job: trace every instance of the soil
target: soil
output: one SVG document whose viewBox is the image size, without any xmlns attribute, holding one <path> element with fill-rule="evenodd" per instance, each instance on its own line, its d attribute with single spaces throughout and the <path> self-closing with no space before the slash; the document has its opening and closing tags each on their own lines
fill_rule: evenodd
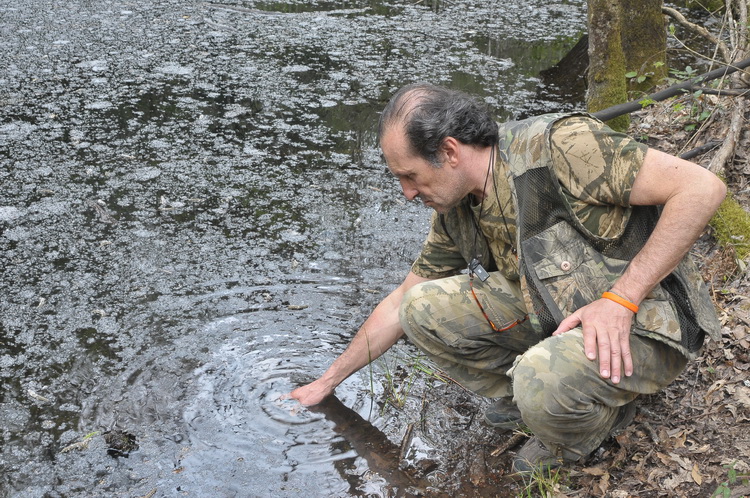
<svg viewBox="0 0 750 498">
<path fill-rule="evenodd" d="M 722 325 L 721 342 L 706 342 L 702 355 L 690 364 L 677 380 L 661 392 L 637 399 L 637 414 L 634 422 L 619 435 L 608 440 L 584 461 L 565 467 L 549 478 L 540 481 L 519 479 L 510 472 L 512 458 L 528 437 L 522 433 L 498 434 L 481 423 L 482 412 L 488 402 L 454 385 L 436 385 L 429 391 L 413 395 L 422 396 L 420 432 L 427 440 L 434 439 L 440 450 L 441 469 L 426 476 L 432 485 L 420 492 L 426 496 L 466 496 L 637 497 L 750 496 L 750 354 L 750 278 L 731 248 L 722 248 L 713 240 L 710 227 L 694 247 L 694 256 L 709 284 Z M 630 134 L 642 138 L 651 146 L 676 155 L 727 135 L 729 122 L 727 98 L 704 97 L 699 102 L 687 97 L 656 105 L 632 115 Z M 744 131 L 730 164 L 723 172 L 731 192 L 747 210 L 750 205 L 748 182 L 750 147 L 750 127 L 744 124 Z M 696 122 L 684 108 L 698 106 L 713 113 L 706 126 L 690 130 Z M 706 167 L 714 151 L 692 159 Z M 442 420 L 442 427 L 429 427 L 433 416 Z M 750 121 L 748 112 L 744 121 Z"/>
</svg>

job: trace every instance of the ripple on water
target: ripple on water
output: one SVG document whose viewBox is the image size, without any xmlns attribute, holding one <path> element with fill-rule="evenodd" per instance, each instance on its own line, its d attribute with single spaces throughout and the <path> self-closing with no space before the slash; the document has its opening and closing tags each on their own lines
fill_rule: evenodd
<svg viewBox="0 0 750 498">
<path fill-rule="evenodd" d="M 255 313 L 252 326 L 258 329 L 246 336 L 236 337 L 213 349 L 212 358 L 193 371 L 194 394 L 184 410 L 183 417 L 192 449 L 182 462 L 201 466 L 203 472 L 209 471 L 206 460 L 224 461 L 228 467 L 250 471 L 261 471 L 269 487 L 308 483 L 311 476 L 326 489 L 344 491 L 349 486 L 336 469 L 336 462 L 357 457 L 323 413 L 317 413 L 304 408 L 295 400 L 284 399 L 284 395 L 312 378 L 312 373 L 320 370 L 321 354 L 332 355 L 321 343 L 340 341 L 338 336 L 325 337 L 327 333 L 316 331 L 315 352 L 310 350 L 310 340 L 303 341 L 291 331 L 286 331 Z M 247 317 L 228 317 L 212 325 L 218 328 L 242 328 Z M 357 389 L 344 385 L 337 390 L 340 396 L 356 395 Z M 254 482 L 255 491 L 260 492 L 263 486 Z M 308 339 L 311 331 L 304 331 Z"/>
</svg>

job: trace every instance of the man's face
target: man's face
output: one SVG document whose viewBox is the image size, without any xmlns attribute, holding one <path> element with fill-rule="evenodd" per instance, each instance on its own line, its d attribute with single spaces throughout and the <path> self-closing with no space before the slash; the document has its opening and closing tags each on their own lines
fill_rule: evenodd
<svg viewBox="0 0 750 498">
<path fill-rule="evenodd" d="M 440 167 L 436 167 L 426 160 L 412 153 L 408 145 L 403 128 L 399 123 L 390 127 L 383 135 L 381 139 L 381 146 L 386 163 L 389 169 L 400 182 L 403 193 L 409 201 L 419 197 L 425 205 L 431 207 L 440 213 L 446 212 L 457 204 L 467 193 L 465 179 L 460 169 L 447 164 Z"/>
</svg>

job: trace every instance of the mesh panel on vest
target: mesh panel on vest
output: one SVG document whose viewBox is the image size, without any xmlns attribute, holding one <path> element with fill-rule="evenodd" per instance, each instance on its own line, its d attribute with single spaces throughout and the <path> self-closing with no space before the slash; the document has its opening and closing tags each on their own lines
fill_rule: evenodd
<svg viewBox="0 0 750 498">
<path fill-rule="evenodd" d="M 598 252 L 608 257 L 629 261 L 639 252 L 652 232 L 659 218 L 659 209 L 654 206 L 634 206 L 631 210 L 631 215 L 622 235 L 613 239 L 607 239 L 596 236 L 584 228 L 564 200 L 558 186 L 557 179 L 553 178 L 550 170 L 544 167 L 531 169 L 513 179 L 517 194 L 518 212 L 517 218 L 519 240 L 524 241 L 541 233 L 561 221 L 567 222 Z M 678 277 L 672 274 L 662 282 L 662 287 L 670 294 L 677 309 L 682 333 L 681 344 L 691 352 L 698 350 L 703 344 L 704 332 L 697 324 L 684 284 Z M 522 256 L 519 270 L 526 278 L 527 289 L 540 324 L 545 332 L 551 334 L 557 327 L 561 314 L 559 310 L 550 310 L 542 297 L 542 293 L 548 293 Z"/>
<path fill-rule="evenodd" d="M 513 180 L 517 194 L 518 209 L 517 222 L 521 222 L 517 227 L 518 237 L 522 240 L 534 237 L 559 221 L 567 218 L 567 214 L 556 190 L 552 189 L 554 185 L 550 180 L 550 171 L 545 168 L 537 168 L 528 171 Z M 527 288 L 534 308 L 533 311 L 537 316 L 543 331 L 550 334 L 557 328 L 557 321 L 551 310 L 544 303 L 534 274 L 527 266 L 525 258 L 521 257 L 519 261 L 519 270 L 527 279 Z"/>
<path fill-rule="evenodd" d="M 698 351 L 702 347 L 705 337 L 705 333 L 698 324 L 693 310 L 683 283 L 675 274 L 670 274 L 661 283 L 662 287 L 670 294 L 677 309 L 677 314 L 679 319 L 681 332 L 681 345 L 692 352 Z"/>
</svg>

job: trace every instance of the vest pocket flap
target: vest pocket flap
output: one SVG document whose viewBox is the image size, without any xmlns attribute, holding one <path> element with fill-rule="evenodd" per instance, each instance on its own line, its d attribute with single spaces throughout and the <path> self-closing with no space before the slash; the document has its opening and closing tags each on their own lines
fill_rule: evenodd
<svg viewBox="0 0 750 498">
<path fill-rule="evenodd" d="M 536 276 L 541 280 L 570 274 L 578 269 L 588 255 L 588 251 L 586 245 L 568 224 L 559 224 L 528 241 L 525 254 L 532 264 Z M 529 254 L 529 250 L 533 251 L 533 255 Z"/>
<path fill-rule="evenodd" d="M 604 257 L 589 246 L 579 233 L 565 222 L 561 222 L 522 242 L 524 263 L 530 267 L 528 283 L 553 317 L 558 322 L 579 308 L 599 298 L 603 292 L 611 288 L 611 282 L 619 276 L 626 263 Z"/>
<path fill-rule="evenodd" d="M 580 266 L 581 260 L 569 254 L 560 254 L 559 257 L 551 257 L 547 258 L 534 264 L 534 270 L 540 280 L 544 280 L 545 279 L 569 274 Z"/>
</svg>

